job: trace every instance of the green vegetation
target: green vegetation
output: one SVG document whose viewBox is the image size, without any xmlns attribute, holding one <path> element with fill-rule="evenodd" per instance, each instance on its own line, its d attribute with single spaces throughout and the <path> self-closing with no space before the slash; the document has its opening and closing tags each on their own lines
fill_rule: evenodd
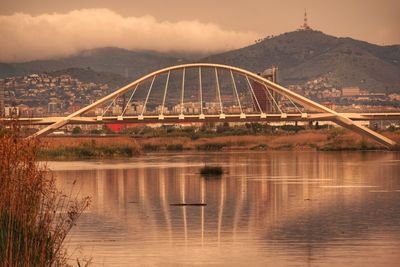
<svg viewBox="0 0 400 267">
<path fill-rule="evenodd" d="M 281 126 L 281 129 L 285 131 L 292 132 L 296 132 L 296 133 L 302 130 L 305 130 L 305 127 L 301 126 L 293 125 L 285 125 Z"/>
<path fill-rule="evenodd" d="M 184 149 L 182 144 L 171 144 L 166 146 L 166 150 L 171 151 L 182 151 Z"/>
<path fill-rule="evenodd" d="M 74 134 L 82 134 L 83 131 L 82 130 L 80 127 L 77 126 L 73 128 L 72 133 L 72 134 L 76 135 Z"/>
<path fill-rule="evenodd" d="M 206 176 L 219 176 L 223 174 L 224 172 L 222 167 L 218 166 L 209 166 L 205 165 L 205 166 L 201 168 L 200 173 L 201 175 Z"/>
<path fill-rule="evenodd" d="M 161 149 L 161 145 L 157 144 L 144 144 L 142 147 L 143 150 L 148 152 L 152 152 L 153 150 L 153 152 L 158 151 Z"/>
<path fill-rule="evenodd" d="M 370 144 L 364 140 L 362 140 L 359 142 L 350 144 L 343 146 L 345 145 L 337 145 L 330 143 L 329 143 L 322 147 L 317 147 L 317 150 L 322 151 L 359 151 L 376 150 L 383 149 L 371 144 Z"/>
<path fill-rule="evenodd" d="M 40 144 L 37 140 L 32 139 L 28 140 L 18 137 L 18 130 L 14 128 L 12 132 L 0 134 L 0 257 L 0 266 L 66 266 L 66 252 L 63 246 L 64 240 L 71 229 L 76 223 L 79 217 L 89 204 L 89 198 L 77 199 L 70 195 L 65 195 L 56 188 L 54 178 L 45 167 L 37 162 L 38 151 Z"/>
<path fill-rule="evenodd" d="M 400 151 L 400 145 L 398 144 L 396 145 L 390 150 L 395 151 Z"/>
<path fill-rule="evenodd" d="M 219 151 L 223 149 L 225 147 L 229 145 L 226 143 L 206 143 L 202 144 L 196 145 L 196 149 L 198 150 L 211 151 Z"/>
<path fill-rule="evenodd" d="M 387 131 L 392 132 L 396 132 L 399 128 L 400 127 L 396 127 L 396 126 L 392 124 L 392 126 L 391 124 L 388 128 L 387 126 Z"/>
<path fill-rule="evenodd" d="M 79 159 L 102 158 L 125 157 L 131 157 L 138 152 L 132 147 L 127 145 L 113 145 L 107 146 L 103 145 L 101 146 L 94 143 L 86 143 L 76 146 L 66 146 L 53 148 L 49 148 L 41 149 L 39 154 L 40 158 L 45 159 Z"/>
<path fill-rule="evenodd" d="M 196 140 L 200 138 L 220 136 L 229 136 L 252 135 L 256 134 L 259 135 L 265 134 L 269 134 L 273 133 L 275 129 L 279 129 L 279 127 L 272 127 L 267 124 L 263 123 L 248 123 L 241 125 L 233 126 L 229 126 L 229 123 L 224 123 L 215 125 L 214 123 L 209 123 L 199 127 L 183 127 L 167 125 L 159 128 L 154 128 L 146 126 L 140 127 L 130 128 L 126 128 L 122 130 L 121 134 L 128 134 L 133 136 L 137 138 L 140 137 L 187 137 L 192 140 Z"/>
</svg>

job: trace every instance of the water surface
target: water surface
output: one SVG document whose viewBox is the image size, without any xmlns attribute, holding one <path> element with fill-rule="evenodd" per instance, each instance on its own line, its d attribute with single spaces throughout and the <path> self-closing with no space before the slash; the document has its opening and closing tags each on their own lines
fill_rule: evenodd
<svg viewBox="0 0 400 267">
<path fill-rule="evenodd" d="M 203 153 L 151 154 L 132 159 L 120 160 L 62 162 L 50 162 L 49 167 L 55 171 L 61 188 L 68 190 L 76 179 L 75 190 L 79 190 L 81 194 L 92 196 L 92 206 L 80 219 L 77 227 L 71 232 L 68 243 L 71 260 L 83 256 L 91 257 L 94 266 L 345 266 L 398 266 L 400 259 L 400 153 L 388 152 L 345 153 L 299 152 L 229 152 L 225 153 Z M 221 178 L 204 178 L 199 175 L 199 170 L 206 163 L 220 165 L 226 172 Z M 207 206 L 170 206 L 175 203 L 205 203 Z"/>
</svg>

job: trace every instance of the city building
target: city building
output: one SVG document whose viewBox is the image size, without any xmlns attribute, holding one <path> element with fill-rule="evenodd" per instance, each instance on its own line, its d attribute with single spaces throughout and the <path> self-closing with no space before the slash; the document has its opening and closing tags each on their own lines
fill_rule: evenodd
<svg viewBox="0 0 400 267">
<path fill-rule="evenodd" d="M 344 97 L 348 97 L 357 96 L 361 94 L 361 89 L 358 87 L 343 87 L 342 90 L 342 96 Z"/>
<path fill-rule="evenodd" d="M 276 102 L 277 101 L 277 97 L 273 91 L 268 92 L 263 85 L 258 82 L 254 81 L 252 85 L 254 93 L 253 100 L 254 110 L 258 111 L 259 112 L 260 110 L 265 113 L 272 113 L 275 111 L 274 98 Z M 270 69 L 266 69 L 259 75 L 275 83 L 277 82 L 278 72 L 278 68 L 274 66 Z"/>
</svg>

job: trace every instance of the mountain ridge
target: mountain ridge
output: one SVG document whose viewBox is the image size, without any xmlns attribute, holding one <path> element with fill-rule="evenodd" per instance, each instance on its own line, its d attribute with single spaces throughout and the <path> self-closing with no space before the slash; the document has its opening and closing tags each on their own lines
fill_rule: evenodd
<svg viewBox="0 0 400 267">
<path fill-rule="evenodd" d="M 309 30 L 285 33 L 246 47 L 207 57 L 204 61 L 233 65 L 257 72 L 261 71 L 265 68 L 274 65 L 280 68 L 280 81 L 283 85 L 296 84 L 302 84 L 307 81 L 332 72 L 336 80 L 332 81 L 337 87 L 352 86 L 359 86 L 374 91 L 388 92 L 395 91 L 400 91 L 400 45 L 380 46 L 348 38 L 330 36 L 318 31 Z"/>
<path fill-rule="evenodd" d="M 329 74 L 331 84 L 339 88 L 347 86 L 358 86 L 374 92 L 400 92 L 400 45 L 381 46 L 347 37 L 336 37 L 313 30 L 287 32 L 273 37 L 266 38 L 259 42 L 245 47 L 212 55 L 199 59 L 200 55 L 195 56 L 163 53 L 151 51 L 133 51 L 109 47 L 86 50 L 72 56 L 60 59 L 44 60 L 12 64 L 0 63 L 0 77 L 22 75 L 34 72 L 45 72 L 60 71 L 73 68 L 90 69 L 96 72 L 116 73 L 122 77 L 132 80 L 161 68 L 178 64 L 198 62 L 218 63 L 240 67 L 255 72 L 260 72 L 274 65 L 279 68 L 279 83 L 286 86 L 292 84 L 301 85 L 310 80 Z M 93 73 L 94 77 L 99 76 Z"/>
</svg>

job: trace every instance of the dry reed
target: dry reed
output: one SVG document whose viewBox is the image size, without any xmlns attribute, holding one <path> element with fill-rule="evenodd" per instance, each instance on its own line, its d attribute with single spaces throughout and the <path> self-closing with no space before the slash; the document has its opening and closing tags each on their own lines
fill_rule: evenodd
<svg viewBox="0 0 400 267">
<path fill-rule="evenodd" d="M 56 189 L 54 178 L 44 164 L 37 162 L 37 156 L 40 144 L 37 139 L 23 139 L 18 136 L 18 129 L 12 125 L 10 130 L 0 133 L 0 266 L 62 266 L 66 264 L 66 251 L 63 244 L 68 233 L 82 213 L 89 206 L 89 198 L 78 199 L 70 193 L 66 195 Z"/>
<path fill-rule="evenodd" d="M 186 150 L 194 150 L 199 148 L 206 147 L 211 143 L 216 144 L 221 144 L 224 150 L 241 150 L 259 148 L 271 150 L 333 150 L 364 149 L 365 146 L 371 149 L 382 149 L 382 146 L 369 139 L 366 139 L 350 131 L 340 128 L 332 128 L 334 129 L 312 130 L 305 130 L 298 132 L 280 132 L 272 134 L 254 135 L 226 135 L 220 136 L 216 132 L 214 136 L 200 136 L 196 139 L 180 136 L 175 137 L 164 136 L 160 137 L 138 138 L 134 138 L 125 136 L 115 137 L 89 137 L 85 138 L 67 137 L 49 137 L 45 139 L 47 149 L 51 150 L 55 150 L 59 148 L 80 146 L 89 142 L 95 142 L 99 146 L 109 147 L 118 146 L 126 146 L 131 147 L 134 155 L 139 154 L 140 150 L 145 151 L 172 151 L 167 148 L 174 146 L 180 146 Z M 400 131 L 390 132 L 386 131 L 381 133 L 400 144 Z"/>
</svg>

